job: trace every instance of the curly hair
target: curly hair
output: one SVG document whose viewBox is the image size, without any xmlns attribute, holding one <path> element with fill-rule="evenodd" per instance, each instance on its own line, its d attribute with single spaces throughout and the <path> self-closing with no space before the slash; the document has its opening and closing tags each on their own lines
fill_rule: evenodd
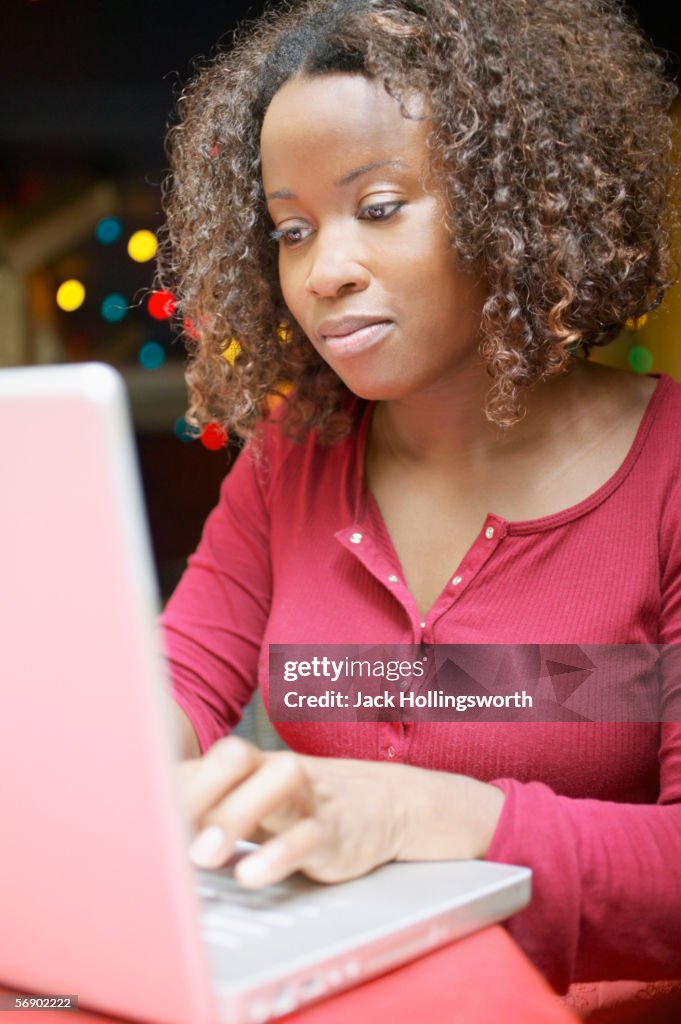
<svg viewBox="0 0 681 1024">
<path fill-rule="evenodd" d="M 669 107 L 676 90 L 663 76 L 663 62 L 614 0 L 305 0 L 269 11 L 236 36 L 233 47 L 202 67 L 179 100 L 178 120 L 168 133 L 169 176 L 163 192 L 167 224 L 162 242 L 158 282 L 174 292 L 189 351 L 190 421 L 199 426 L 214 420 L 245 438 L 268 413 L 270 395 L 280 393 L 283 381 L 293 382 L 282 422 L 294 438 L 313 428 L 328 442 L 349 430 L 348 389 L 319 356 L 286 309 L 278 281 L 277 258 L 261 183 L 259 137 L 265 111 L 277 90 L 291 77 L 347 72 L 378 80 L 397 101 L 414 88 L 427 97 L 430 122 L 427 141 L 431 170 L 445 200 L 449 234 L 462 265 L 482 268 L 489 292 L 482 314 L 480 351 L 492 380 L 485 411 L 491 421 L 506 427 L 522 416 L 522 389 L 565 370 L 576 352 L 610 342 L 629 318 L 638 318 L 658 304 L 671 280 L 670 234 L 665 215 L 673 172 Z"/>
</svg>

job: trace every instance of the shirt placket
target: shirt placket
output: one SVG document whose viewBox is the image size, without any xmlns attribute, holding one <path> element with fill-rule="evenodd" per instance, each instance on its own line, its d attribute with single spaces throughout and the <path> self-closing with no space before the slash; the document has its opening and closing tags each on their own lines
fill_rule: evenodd
<svg viewBox="0 0 681 1024">
<path fill-rule="evenodd" d="M 346 550 L 363 565 L 366 570 L 383 586 L 387 589 L 403 609 L 405 617 L 405 643 L 420 643 L 419 630 L 414 629 L 413 601 L 398 566 L 394 564 L 384 549 L 368 531 L 367 523 L 355 523 L 345 529 L 337 532 L 336 537 Z M 407 761 L 409 738 L 403 721 L 378 721 L 377 726 L 377 756 L 379 760 L 392 761 Z"/>
<path fill-rule="evenodd" d="M 366 522 L 356 522 L 336 533 L 336 537 L 346 550 L 363 565 L 366 570 L 389 591 L 404 611 L 410 627 L 411 640 L 404 640 L 420 646 L 424 658 L 429 656 L 428 649 L 436 643 L 436 627 L 438 620 L 463 598 L 476 576 L 493 555 L 506 535 L 508 523 L 497 516 L 488 514 L 478 536 L 425 619 L 421 618 L 396 560 L 370 533 Z M 377 753 L 379 760 L 408 762 L 412 726 L 400 721 L 378 722 L 378 746 Z"/>
<path fill-rule="evenodd" d="M 509 524 L 505 519 L 490 513 L 485 519 L 480 531 L 468 551 L 424 620 L 420 622 L 424 643 L 434 643 L 434 629 L 439 619 L 450 612 L 453 606 L 461 601 L 470 589 L 479 573 L 494 555 L 508 533 Z"/>
</svg>

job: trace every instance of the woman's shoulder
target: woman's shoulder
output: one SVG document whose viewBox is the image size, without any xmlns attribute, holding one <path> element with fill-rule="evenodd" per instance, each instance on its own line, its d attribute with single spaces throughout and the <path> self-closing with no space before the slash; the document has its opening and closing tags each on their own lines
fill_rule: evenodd
<svg viewBox="0 0 681 1024">
<path fill-rule="evenodd" d="M 673 484 L 681 482 L 681 384 L 666 373 L 641 375 L 603 366 L 598 367 L 601 386 L 606 389 L 610 404 L 608 411 L 613 435 L 620 434 L 628 448 L 627 461 L 635 461 L 639 470 L 658 479 L 665 477 Z"/>
<path fill-rule="evenodd" d="M 283 402 L 274 407 L 267 419 L 261 422 L 246 446 L 246 453 L 261 479 L 269 484 L 283 473 L 293 475 L 301 486 L 305 481 L 329 466 L 339 467 L 354 460 L 362 445 L 367 420 L 368 404 L 357 399 L 347 406 L 349 427 L 337 440 L 322 439 L 318 430 L 312 428 L 302 432 L 292 428 L 292 424 L 287 419 L 285 406 Z"/>
<path fill-rule="evenodd" d="M 681 383 L 665 372 L 649 376 L 623 375 L 631 379 L 626 381 L 627 391 L 623 392 L 624 398 L 629 398 L 629 406 L 639 423 L 637 440 L 649 449 L 649 454 L 663 464 L 681 463 Z"/>
<path fill-rule="evenodd" d="M 580 384 L 586 396 L 586 411 L 593 411 L 593 428 L 595 433 L 610 435 L 611 443 L 616 443 L 616 437 L 627 447 L 642 448 L 644 443 L 661 444 L 661 435 L 665 436 L 666 457 L 681 451 L 681 384 L 665 373 L 650 375 L 636 374 L 602 364 L 590 364 L 587 372 L 582 374 Z"/>
<path fill-rule="evenodd" d="M 622 474 L 636 494 L 641 523 L 647 515 L 658 521 L 662 548 L 666 550 L 671 542 L 681 533 L 681 384 L 665 372 L 649 376 L 613 372 L 611 387 L 618 388 L 623 417 L 629 414 L 637 425 L 634 438 L 622 469 L 630 471 Z"/>
</svg>

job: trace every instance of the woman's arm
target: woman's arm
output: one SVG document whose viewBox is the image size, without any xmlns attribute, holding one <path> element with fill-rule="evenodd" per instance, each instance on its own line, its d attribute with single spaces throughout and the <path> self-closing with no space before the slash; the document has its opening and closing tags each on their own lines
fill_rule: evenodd
<svg viewBox="0 0 681 1024">
<path fill-rule="evenodd" d="M 197 551 L 189 558 L 187 569 L 161 615 L 162 641 L 167 657 L 173 697 L 189 720 L 201 752 L 238 725 L 243 707 L 248 703 L 257 685 L 258 658 L 271 600 L 271 574 L 268 513 L 257 470 L 249 449 L 243 450 L 222 485 L 219 502 L 208 517 Z M 192 740 L 181 718 L 181 735 Z M 198 751 L 185 747 L 185 756 L 198 756 Z"/>
<path fill-rule="evenodd" d="M 216 743 L 204 757 L 181 765 L 182 788 L 191 817 L 199 833 L 191 851 L 194 860 L 201 867 L 216 867 L 227 861 L 237 840 L 264 834 L 268 837 L 259 851 L 240 861 L 236 870 L 241 883 L 256 886 L 275 883 L 298 869 L 323 882 L 340 881 L 363 874 L 390 860 L 433 860 L 483 858 L 492 839 L 504 800 L 502 789 L 462 776 L 405 765 L 303 756 L 287 752 L 267 753 L 234 736 Z"/>
<path fill-rule="evenodd" d="M 189 717 L 173 698 L 166 694 L 164 697 L 169 703 L 171 717 L 174 723 L 175 732 L 179 740 L 179 753 L 182 760 L 200 757 L 200 747 L 196 732 Z"/>
<path fill-rule="evenodd" d="M 228 858 L 238 838 L 266 837 L 262 848 L 238 863 L 237 876 L 243 885 L 258 886 L 273 883 L 298 870 L 326 883 L 358 876 L 389 860 L 428 860 L 481 858 L 529 866 L 533 872 L 533 898 L 529 907 L 509 921 L 510 933 L 560 992 L 574 981 L 629 979 L 644 980 L 681 977 L 681 805 L 635 805 L 558 796 L 544 783 L 507 780 L 486 784 L 467 777 L 403 765 L 262 752 L 234 736 L 216 743 L 205 757 L 180 765 L 182 791 L 198 834 L 190 853 L 200 867 L 217 867 Z M 673 727 L 681 741 L 681 725 Z"/>
<path fill-rule="evenodd" d="M 507 796 L 496 833 L 486 854 L 489 860 L 526 865 L 533 870 L 533 896 L 530 905 L 507 923 L 511 934 L 559 991 L 565 991 L 572 981 L 681 979 L 681 803 L 637 805 L 559 796 L 539 781 L 525 784 L 512 780 L 497 780 Z M 681 744 L 681 726 L 666 726 L 675 730 Z"/>
</svg>

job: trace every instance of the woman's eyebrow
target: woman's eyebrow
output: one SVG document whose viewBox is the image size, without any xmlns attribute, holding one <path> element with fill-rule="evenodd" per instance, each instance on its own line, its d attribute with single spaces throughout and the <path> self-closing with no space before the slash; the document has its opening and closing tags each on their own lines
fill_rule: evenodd
<svg viewBox="0 0 681 1024">
<path fill-rule="evenodd" d="M 393 159 L 378 161 L 363 165 L 350 171 L 344 175 L 334 183 L 336 187 L 342 187 L 350 183 L 362 175 L 374 170 L 384 167 L 398 167 L 407 168 L 408 166 L 404 161 Z"/>
<path fill-rule="evenodd" d="M 374 170 L 386 167 L 395 167 L 408 168 L 408 164 L 401 160 L 397 159 L 390 159 L 370 163 L 362 165 L 344 174 L 341 178 L 334 182 L 334 187 L 343 187 L 351 183 L 359 177 Z M 267 194 L 266 198 L 268 201 L 277 199 L 284 200 L 294 200 L 298 198 L 297 195 L 289 190 L 277 190 Z"/>
</svg>

